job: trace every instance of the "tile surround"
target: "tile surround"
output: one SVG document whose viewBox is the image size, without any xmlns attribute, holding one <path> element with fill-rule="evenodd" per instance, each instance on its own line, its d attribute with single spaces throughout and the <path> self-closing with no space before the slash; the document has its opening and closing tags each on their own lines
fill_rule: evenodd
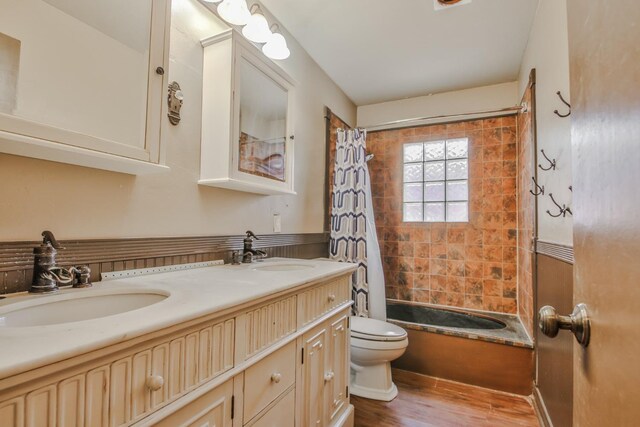
<svg viewBox="0 0 640 427">
<path fill-rule="evenodd" d="M 369 132 L 367 140 L 368 151 L 375 156 L 369 163 L 374 206 L 382 256 L 388 298 L 507 313 L 517 313 L 517 141 L 516 119 L 514 115 L 494 118 L 400 129 Z M 402 223 L 402 148 L 405 143 L 427 141 L 459 137 L 469 137 L 469 170 L 470 219 L 469 223 Z"/>
<path fill-rule="evenodd" d="M 518 313 L 529 335 L 533 338 L 534 306 L 534 278 L 533 274 L 534 266 L 534 247 L 536 202 L 535 197 L 528 191 L 531 187 L 531 177 L 536 176 L 535 165 L 535 139 L 533 121 L 535 106 L 533 102 L 535 87 L 531 81 L 523 97 L 523 102 L 530 106 L 528 111 L 517 114 L 518 142 L 519 140 L 517 155 L 520 172 L 518 176 L 517 195 L 518 228 L 517 271 L 518 293 Z"/>
</svg>

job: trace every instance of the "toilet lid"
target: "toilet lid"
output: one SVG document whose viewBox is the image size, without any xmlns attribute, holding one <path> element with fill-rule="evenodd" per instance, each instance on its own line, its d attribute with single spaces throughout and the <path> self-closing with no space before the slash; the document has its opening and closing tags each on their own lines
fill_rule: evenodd
<svg viewBox="0 0 640 427">
<path fill-rule="evenodd" d="M 406 331 L 399 326 L 386 322 L 380 320 L 353 316 L 351 319 L 351 336 L 357 338 L 379 341 L 399 341 L 405 339 L 407 335 Z"/>
</svg>

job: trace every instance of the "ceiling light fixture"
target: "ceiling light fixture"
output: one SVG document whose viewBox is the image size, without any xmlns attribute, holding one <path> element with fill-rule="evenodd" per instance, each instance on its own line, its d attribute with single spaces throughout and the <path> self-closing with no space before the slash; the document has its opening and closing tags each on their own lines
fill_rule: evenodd
<svg viewBox="0 0 640 427">
<path fill-rule="evenodd" d="M 259 6 L 255 4 L 251 6 L 250 11 L 252 14 L 246 26 L 242 30 L 242 34 L 249 40 L 256 43 L 267 43 L 272 35 L 269 25 Z"/>
<path fill-rule="evenodd" d="M 287 59 L 290 55 L 290 50 L 288 49 L 286 41 L 283 35 L 278 32 L 274 31 L 270 38 L 262 48 L 263 53 L 268 57 L 272 59 L 279 60 Z M 277 23 L 271 28 L 278 29 Z"/>
<path fill-rule="evenodd" d="M 218 3 L 222 1 L 223 0 L 203 0 L 204 2 L 211 3 Z"/>
<path fill-rule="evenodd" d="M 472 0 L 433 0 L 434 4 L 434 8 L 436 11 L 440 10 L 449 9 L 453 7 L 460 6 L 468 4 L 470 4 Z"/>
<path fill-rule="evenodd" d="M 218 13 L 222 19 L 231 24 L 240 26 L 245 25 L 249 22 L 251 15 L 245 0 L 224 0 L 217 8 Z"/>
</svg>

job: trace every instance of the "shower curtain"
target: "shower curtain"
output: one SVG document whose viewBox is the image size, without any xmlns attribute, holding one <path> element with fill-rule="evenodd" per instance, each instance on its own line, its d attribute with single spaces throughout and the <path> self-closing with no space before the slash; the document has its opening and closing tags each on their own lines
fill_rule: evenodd
<svg viewBox="0 0 640 427">
<path fill-rule="evenodd" d="M 366 163 L 366 131 L 361 129 L 338 130 L 332 189 L 330 258 L 338 261 L 358 263 L 358 267 L 353 277 L 353 287 L 354 311 L 356 316 L 369 317 L 372 310 L 377 318 L 386 317 L 384 290 L 384 281 L 380 255 L 375 228 L 369 175 Z"/>
</svg>

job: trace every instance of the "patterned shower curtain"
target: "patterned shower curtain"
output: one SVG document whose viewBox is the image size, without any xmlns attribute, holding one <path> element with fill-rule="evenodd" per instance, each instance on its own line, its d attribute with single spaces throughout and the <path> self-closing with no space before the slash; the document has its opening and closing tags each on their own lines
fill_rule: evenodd
<svg viewBox="0 0 640 427">
<path fill-rule="evenodd" d="M 353 276 L 353 295 L 355 315 L 368 317 L 368 310 L 367 258 L 366 249 L 366 200 L 365 196 L 366 178 L 366 131 L 361 129 L 345 130 L 338 129 L 332 189 L 330 258 L 337 261 L 358 263 L 358 267 Z"/>
</svg>

